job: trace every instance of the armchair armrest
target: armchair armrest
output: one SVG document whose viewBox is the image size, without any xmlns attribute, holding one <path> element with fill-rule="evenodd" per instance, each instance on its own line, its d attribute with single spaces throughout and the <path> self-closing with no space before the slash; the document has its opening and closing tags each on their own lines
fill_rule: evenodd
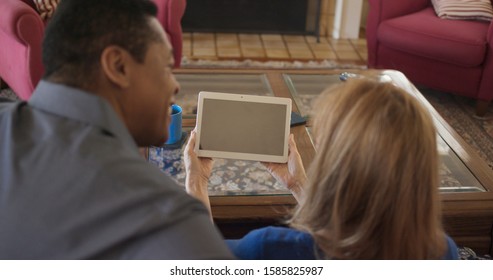
<svg viewBox="0 0 493 280">
<path fill-rule="evenodd" d="M 4 12 L 0 20 L 0 30 L 7 34 L 9 34 L 16 38 L 21 43 L 25 44 L 30 41 L 30 37 L 36 33 L 42 37 L 44 32 L 44 24 L 39 15 L 32 7 L 22 1 L 16 0 L 2 0 L 0 3 L 0 10 Z"/>
<path fill-rule="evenodd" d="M 171 43 L 174 49 L 175 68 L 179 68 L 181 64 L 183 40 L 182 35 L 182 31 L 181 20 L 185 12 L 186 6 L 186 0 L 170 0 L 168 8 L 168 21 L 166 30 L 169 35 Z"/>
<path fill-rule="evenodd" d="M 167 26 L 169 27 L 170 31 L 170 32 L 179 30 L 181 34 L 181 20 L 185 12 L 186 6 L 186 0 L 170 0 L 168 8 L 169 8 L 168 13 L 168 22 Z"/>
<path fill-rule="evenodd" d="M 165 30 L 172 45 L 174 49 L 175 69 L 179 67 L 181 63 L 182 49 L 182 33 L 181 20 L 184 14 L 186 6 L 186 0 L 151 0 L 156 4 L 158 8 L 157 18 Z"/>
<path fill-rule="evenodd" d="M 380 23 L 381 22 L 388 19 L 397 17 L 419 11 L 431 5 L 431 0 L 369 0 L 370 9 L 367 19 L 366 31 L 368 54 L 368 67 L 376 67 L 376 53 L 378 45 L 377 38 L 377 30 Z"/>
<path fill-rule="evenodd" d="M 490 78 L 493 74 L 493 20 L 489 26 L 487 36 L 487 48 L 486 57 L 484 62 L 482 80 L 480 86 L 479 93 L 477 98 L 481 100 L 491 100 L 491 96 L 493 93 L 493 79 Z"/>
<path fill-rule="evenodd" d="M 0 19 L 0 42 L 2 42 L 2 48 L 0 48 L 0 75 L 22 99 L 28 99 L 32 93 L 32 91 L 40 79 L 43 74 L 44 70 L 41 57 L 41 46 L 45 27 L 44 23 L 38 13 L 27 2 L 16 0 L 0 0 L 0 10 L 4 12 Z"/>
<path fill-rule="evenodd" d="M 493 44 L 493 21 L 491 21 L 488 29 L 487 37 L 487 41 L 490 46 Z"/>
</svg>

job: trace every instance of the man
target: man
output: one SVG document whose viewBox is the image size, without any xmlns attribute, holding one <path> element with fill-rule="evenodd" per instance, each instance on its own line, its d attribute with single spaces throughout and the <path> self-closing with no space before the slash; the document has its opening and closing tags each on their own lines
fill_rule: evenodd
<svg viewBox="0 0 493 280">
<path fill-rule="evenodd" d="M 46 73 L 29 102 L 0 104 L 0 259 L 82 259 L 91 258 L 132 259 L 221 259 L 232 258 L 220 235 L 211 223 L 207 210 L 202 203 L 187 195 L 185 191 L 139 155 L 138 146 L 159 145 L 166 141 L 169 122 L 169 110 L 179 86 L 172 73 L 173 58 L 170 43 L 155 17 L 157 8 L 148 0 L 63 0 L 47 27 L 43 47 L 43 57 Z"/>
</svg>

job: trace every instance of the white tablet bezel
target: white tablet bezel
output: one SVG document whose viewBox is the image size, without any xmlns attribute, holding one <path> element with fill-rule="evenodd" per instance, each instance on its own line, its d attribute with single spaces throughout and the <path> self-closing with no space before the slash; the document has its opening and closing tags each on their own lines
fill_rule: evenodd
<svg viewBox="0 0 493 280">
<path fill-rule="evenodd" d="M 203 91 L 199 93 L 198 101 L 196 127 L 196 142 L 194 151 L 196 152 L 199 157 L 224 158 L 268 162 L 285 163 L 288 159 L 288 140 L 290 132 L 290 124 L 291 118 L 292 102 L 290 98 L 277 97 L 228 93 L 210 92 Z M 201 139 L 202 121 L 203 117 L 202 115 L 204 103 L 204 99 L 217 99 L 227 101 L 236 101 L 275 104 L 286 106 L 286 115 L 284 125 L 285 129 L 283 153 L 281 156 L 264 154 L 232 152 L 228 151 L 205 150 L 199 149 Z"/>
</svg>

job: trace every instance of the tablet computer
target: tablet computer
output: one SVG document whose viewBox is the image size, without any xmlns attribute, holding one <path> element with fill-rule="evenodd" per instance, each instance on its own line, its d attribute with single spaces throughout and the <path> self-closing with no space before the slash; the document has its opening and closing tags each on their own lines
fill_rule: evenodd
<svg viewBox="0 0 493 280">
<path fill-rule="evenodd" d="M 197 112 L 197 126 L 195 151 L 199 157 L 223 158 L 283 163 L 288 161 L 288 139 L 290 131 L 291 107 L 291 99 L 287 98 L 227 93 L 207 92 L 199 92 Z"/>
</svg>

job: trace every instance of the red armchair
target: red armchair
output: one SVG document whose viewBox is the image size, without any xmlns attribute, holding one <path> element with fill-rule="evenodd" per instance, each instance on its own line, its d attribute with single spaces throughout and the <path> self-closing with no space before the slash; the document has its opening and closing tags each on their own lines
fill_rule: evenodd
<svg viewBox="0 0 493 280">
<path fill-rule="evenodd" d="M 430 0 L 369 0 L 370 8 L 367 23 L 368 67 L 373 68 L 381 68 L 401 70 L 412 82 L 436 89 L 477 99 L 476 114 L 481 116 L 485 114 L 489 103 L 493 98 L 493 23 L 481 21 L 446 20 L 437 17 Z"/>
<path fill-rule="evenodd" d="M 3 14 L 0 18 L 0 79 L 6 82 L 15 93 L 22 99 L 26 100 L 30 98 L 35 87 L 41 78 L 44 72 L 41 56 L 42 57 L 41 46 L 45 28 L 45 24 L 37 12 L 32 0 L 0 0 L 0 10 Z M 158 19 L 168 34 L 172 45 L 174 49 L 175 67 L 179 67 L 181 62 L 182 48 L 182 40 L 181 19 L 184 13 L 186 4 L 186 0 L 153 0 L 158 7 Z"/>
</svg>

